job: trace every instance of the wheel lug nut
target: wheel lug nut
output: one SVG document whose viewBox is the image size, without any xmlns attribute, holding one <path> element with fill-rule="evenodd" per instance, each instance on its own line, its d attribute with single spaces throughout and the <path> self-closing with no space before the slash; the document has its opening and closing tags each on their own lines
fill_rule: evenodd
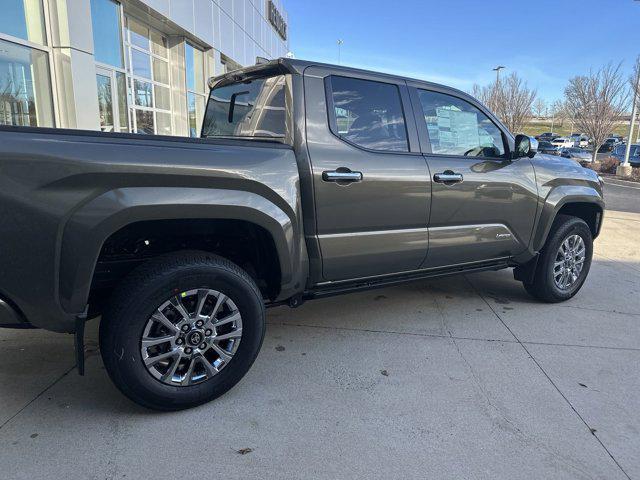
<svg viewBox="0 0 640 480">
<path fill-rule="evenodd" d="M 186 348 L 185 349 L 185 353 L 187 354 L 191 354 L 192 352 L 192 348 L 188 347 Z"/>
<path fill-rule="evenodd" d="M 182 345 L 184 342 L 185 341 L 181 338 L 177 338 L 179 339 L 176 339 L 176 344 L 178 345 Z"/>
<path fill-rule="evenodd" d="M 207 329 L 206 331 L 205 329 L 205 336 L 211 336 L 213 332 L 212 331 L 211 329 Z"/>
<path fill-rule="evenodd" d="M 190 330 L 190 326 L 187 324 L 186 324 L 182 326 L 182 331 L 185 332 L 186 332 Z"/>
<path fill-rule="evenodd" d="M 202 343 L 199 347 L 200 350 L 202 350 L 206 349 L 207 345 L 206 343 Z"/>
<path fill-rule="evenodd" d="M 204 324 L 205 323 L 201 320 L 199 320 L 196 322 L 196 326 L 198 327 L 202 327 Z"/>
</svg>

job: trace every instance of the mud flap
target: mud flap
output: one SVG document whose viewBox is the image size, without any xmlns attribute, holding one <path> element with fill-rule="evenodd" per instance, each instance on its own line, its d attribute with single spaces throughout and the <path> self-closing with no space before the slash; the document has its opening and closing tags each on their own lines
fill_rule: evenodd
<svg viewBox="0 0 640 480">
<path fill-rule="evenodd" d="M 539 258 L 539 254 L 536 254 L 532 259 L 525 263 L 520 265 L 516 266 L 513 271 L 515 280 L 521 281 L 526 284 L 532 284 L 534 281 L 535 274 Z"/>
<path fill-rule="evenodd" d="M 85 367 L 84 344 L 84 332 L 87 314 L 86 313 L 81 315 L 76 316 L 75 323 L 74 345 L 75 351 L 75 357 L 77 369 L 80 376 L 84 376 Z"/>
</svg>

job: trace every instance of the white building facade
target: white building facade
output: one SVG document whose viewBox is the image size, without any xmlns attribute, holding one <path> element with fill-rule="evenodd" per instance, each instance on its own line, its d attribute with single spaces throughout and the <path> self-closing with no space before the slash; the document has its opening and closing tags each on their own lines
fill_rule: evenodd
<svg viewBox="0 0 640 480">
<path fill-rule="evenodd" d="M 2 0 L 0 19 L 0 124 L 68 128 L 149 134 L 197 136 L 206 103 L 208 78 L 242 66 L 254 64 L 257 57 L 274 58 L 286 55 L 288 51 L 288 17 L 281 0 Z"/>
</svg>

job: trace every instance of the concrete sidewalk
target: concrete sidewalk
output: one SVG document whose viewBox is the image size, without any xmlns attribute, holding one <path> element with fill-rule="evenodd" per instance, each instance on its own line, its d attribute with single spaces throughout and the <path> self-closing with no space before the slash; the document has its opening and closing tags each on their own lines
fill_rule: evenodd
<svg viewBox="0 0 640 480">
<path fill-rule="evenodd" d="M 73 372 L 72 337 L 36 331 L 0 331 L 0 479 L 74 478 L 83 479 L 147 478 L 306 479 L 396 478 L 471 479 L 594 478 L 611 479 L 640 478 L 640 214 L 608 212 L 588 282 L 575 299 L 557 306 L 533 302 L 508 271 L 468 275 L 315 301 L 295 310 L 280 308 L 269 311 L 267 336 L 259 359 L 244 380 L 224 397 L 205 406 L 179 413 L 157 414 L 140 409 L 121 396 L 108 379 L 95 348 L 95 324 L 90 327 L 90 351 L 85 378 Z"/>
</svg>

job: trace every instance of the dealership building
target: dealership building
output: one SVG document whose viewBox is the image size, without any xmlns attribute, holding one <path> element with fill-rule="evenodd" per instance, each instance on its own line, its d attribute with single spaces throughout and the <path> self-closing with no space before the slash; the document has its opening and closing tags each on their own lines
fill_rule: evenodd
<svg viewBox="0 0 640 480">
<path fill-rule="evenodd" d="M 257 57 L 274 58 L 288 54 L 288 16 L 279 0 L 2 0 L 0 16 L 0 125 L 40 126 L 170 135 L 197 135 L 205 107 L 208 78 L 242 66 L 254 64 Z"/>
</svg>

